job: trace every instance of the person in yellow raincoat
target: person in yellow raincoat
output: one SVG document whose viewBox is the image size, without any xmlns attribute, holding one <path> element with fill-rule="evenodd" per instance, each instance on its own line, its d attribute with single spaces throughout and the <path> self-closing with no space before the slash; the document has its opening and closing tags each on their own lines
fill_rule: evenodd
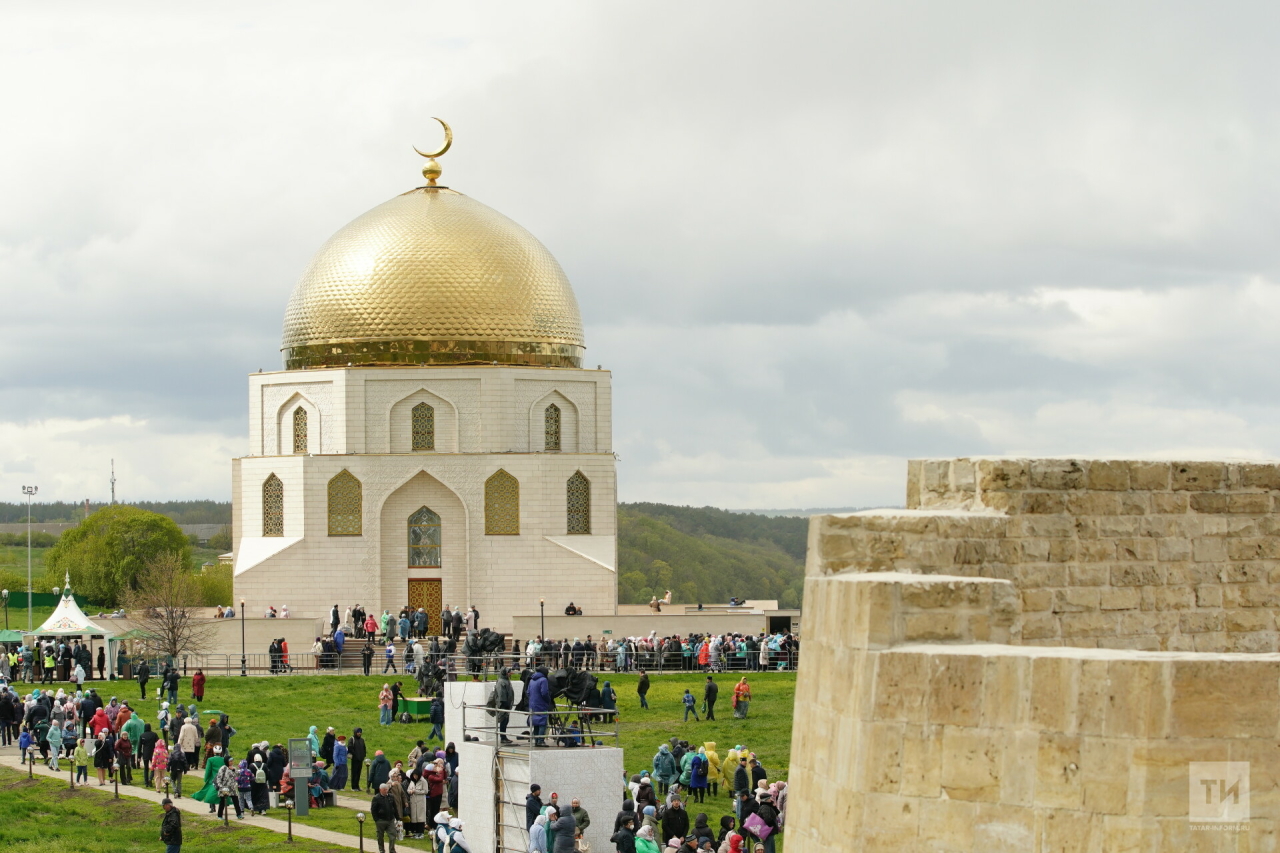
<svg viewBox="0 0 1280 853">
<path fill-rule="evenodd" d="M 715 748 L 716 742 L 704 742 L 705 753 L 709 764 L 707 775 L 711 790 L 712 796 L 717 796 L 718 792 L 719 782 L 723 776 L 721 765 L 718 755 Z"/>
<path fill-rule="evenodd" d="M 733 775 L 738 766 L 739 756 L 739 749 L 735 747 L 728 750 L 724 761 L 720 769 L 720 778 L 724 785 L 728 794 L 732 797 L 734 790 L 734 784 Z"/>
</svg>

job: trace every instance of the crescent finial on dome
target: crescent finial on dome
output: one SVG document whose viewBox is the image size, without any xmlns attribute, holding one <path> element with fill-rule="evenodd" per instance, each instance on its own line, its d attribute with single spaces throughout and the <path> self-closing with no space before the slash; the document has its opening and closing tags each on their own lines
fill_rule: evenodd
<svg viewBox="0 0 1280 853">
<path fill-rule="evenodd" d="M 453 139 L 452 131 L 448 123 L 437 117 L 432 117 L 441 124 L 445 132 L 445 140 L 443 146 L 437 151 L 430 153 L 420 151 L 414 146 L 415 152 L 428 159 L 428 163 L 423 167 L 422 173 L 428 182 L 428 186 L 433 187 L 437 186 L 437 181 L 442 173 L 442 169 L 435 158 L 442 156 L 448 151 L 451 146 Z"/>
</svg>

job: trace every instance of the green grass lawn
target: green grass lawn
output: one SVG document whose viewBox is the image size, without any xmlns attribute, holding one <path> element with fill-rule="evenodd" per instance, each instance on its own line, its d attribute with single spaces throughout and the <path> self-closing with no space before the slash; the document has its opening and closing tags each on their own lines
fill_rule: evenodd
<svg viewBox="0 0 1280 853">
<path fill-rule="evenodd" d="M 389 728 L 378 726 L 377 695 L 385 679 L 379 676 L 290 676 L 277 678 L 220 676 L 209 678 L 202 708 L 227 713 L 237 734 L 232 741 L 233 755 L 242 757 L 250 743 L 263 740 L 283 744 L 291 737 L 304 737 L 312 724 L 322 733 L 328 725 L 349 736 L 354 727 L 363 727 L 370 755 L 381 748 L 392 761 L 405 758 L 416 742 L 430 731 L 429 724 L 396 724 Z M 660 745 L 673 735 L 697 744 L 714 740 L 722 761 L 728 749 L 740 743 L 755 752 L 772 779 L 784 779 L 789 761 L 795 677 L 792 673 L 748 674 L 754 695 L 748 720 L 734 720 L 730 698 L 737 676 L 716 675 L 721 692 L 715 722 L 682 722 L 681 696 L 686 687 L 695 692 L 700 707 L 703 674 L 652 676 L 648 710 L 639 709 L 635 675 L 613 675 L 609 678 L 619 697 L 621 743 L 628 775 L 652 767 L 652 757 Z M 356 834 L 355 811 L 340 808 L 313 810 L 309 817 L 297 820 L 335 831 Z M 707 812 L 713 825 L 731 811 L 730 800 L 722 788 L 720 797 L 692 810 Z M 113 692 L 129 699 L 136 695 L 136 687 L 120 684 Z M 612 803 L 594 807 L 602 818 L 615 812 Z M 181 700 L 190 704 L 189 679 L 184 679 Z M 153 701 L 146 704 L 145 719 L 154 719 Z M 417 684 L 401 676 L 413 695 Z M 460 732 L 445 732 L 450 739 L 460 738 Z M 187 791 L 196 778 L 190 774 Z"/>
<path fill-rule="evenodd" d="M 0 848 L 9 853 L 46 853 L 50 851 L 154 851 L 162 849 L 158 840 L 162 811 L 160 805 L 126 797 L 115 801 L 106 789 L 82 788 L 70 791 L 66 779 L 31 778 L 14 770 L 0 767 Z M 236 853 L 277 849 L 285 840 L 283 835 L 232 820 L 229 827 L 188 814 L 183 815 L 184 848 L 209 853 Z M 339 853 L 343 848 L 296 837 L 289 848 L 300 853 Z"/>
</svg>

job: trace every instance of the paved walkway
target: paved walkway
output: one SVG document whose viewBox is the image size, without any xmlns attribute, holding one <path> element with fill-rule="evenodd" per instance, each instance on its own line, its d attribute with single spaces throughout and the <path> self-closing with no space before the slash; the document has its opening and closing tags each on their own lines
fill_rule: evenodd
<svg viewBox="0 0 1280 853">
<path fill-rule="evenodd" d="M 358 849 L 359 838 L 294 822 L 292 831 L 294 836 L 314 840 L 349 849 Z M 247 815 L 244 821 L 231 821 L 247 826 L 253 826 L 284 834 L 288 831 L 287 821 L 268 817 Z M 139 785 L 121 785 L 120 796 L 145 800 L 159 804 L 164 794 Z M 185 813 L 195 815 L 205 820 L 217 820 L 209 814 L 207 804 L 184 797 L 173 799 L 174 805 Z M 0 748 L 0 765 L 22 772 L 27 772 L 26 766 L 21 764 L 16 748 Z M 68 784 L 70 775 L 65 769 L 69 764 L 62 760 L 63 772 L 55 773 L 37 762 L 34 768 L 34 774 L 57 779 Z M 367 809 L 368 802 L 341 796 L 338 803 L 352 808 Z M 112 784 L 99 788 L 97 784 L 96 775 L 90 767 L 90 782 L 88 786 L 77 785 L 103 791 L 114 792 Z M 197 790 L 199 786 L 190 787 L 197 778 L 194 774 L 188 774 L 186 787 Z M 376 841 L 372 841 L 368 849 L 376 849 Z M 136 770 L 136 778 L 141 779 L 141 770 Z"/>
</svg>

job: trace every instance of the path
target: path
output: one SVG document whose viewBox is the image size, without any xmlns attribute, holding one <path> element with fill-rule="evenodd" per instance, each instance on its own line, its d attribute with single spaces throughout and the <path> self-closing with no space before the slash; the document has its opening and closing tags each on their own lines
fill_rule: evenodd
<svg viewBox="0 0 1280 853">
<path fill-rule="evenodd" d="M 349 849 L 359 849 L 359 840 L 355 837 L 294 822 L 292 831 L 294 836 L 310 839 Z M 165 795 L 152 789 L 136 785 L 121 785 L 119 796 L 145 800 L 159 804 Z M 253 826 L 284 834 L 288 831 L 287 821 L 261 816 L 246 816 L 245 820 L 236 822 L 248 826 Z M 195 815 L 206 820 L 217 820 L 209 814 L 207 804 L 184 797 L 172 799 L 175 806 L 185 813 Z M 26 772 L 26 766 L 21 764 L 16 748 L 0 748 L 0 764 L 20 772 Z M 65 771 L 56 773 L 38 763 L 34 767 L 34 774 L 58 779 L 65 783 L 69 782 L 70 773 Z M 339 804 L 362 810 L 367 808 L 368 802 L 342 797 Z M 90 767 L 91 780 L 88 785 L 78 784 L 77 787 L 85 787 L 114 793 L 112 784 L 99 788 L 96 783 L 96 776 Z M 187 786 L 197 778 L 189 773 Z M 376 841 L 370 840 L 370 849 L 376 848 Z M 63 761 L 59 764 L 65 768 L 69 762 Z M 141 778 L 141 770 L 136 770 L 137 778 Z"/>
</svg>

